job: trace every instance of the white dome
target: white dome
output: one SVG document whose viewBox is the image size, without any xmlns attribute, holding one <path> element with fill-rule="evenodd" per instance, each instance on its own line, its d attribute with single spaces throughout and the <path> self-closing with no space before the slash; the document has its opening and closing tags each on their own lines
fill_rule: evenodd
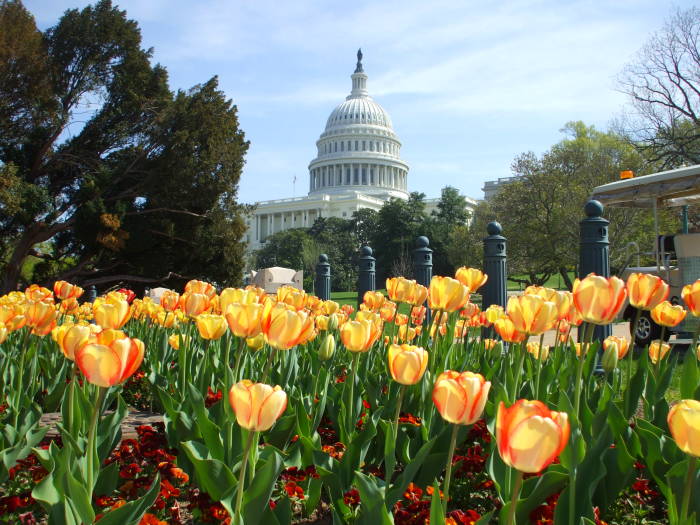
<svg viewBox="0 0 700 525">
<path fill-rule="evenodd" d="M 370 96 L 356 97 L 350 97 L 336 107 L 328 118 L 325 130 L 327 132 L 335 128 L 358 124 L 383 126 L 393 130 L 392 123 L 388 113 L 377 103 Z"/>
<path fill-rule="evenodd" d="M 309 165 L 310 179 L 309 194 L 360 192 L 388 198 L 393 197 L 408 198 L 407 181 L 408 166 L 400 157 L 401 143 L 393 129 L 391 118 L 385 109 L 370 97 L 366 87 L 368 78 L 362 67 L 362 54 L 359 50 L 357 66 L 352 76 L 352 89 L 350 95 L 331 112 L 324 131 L 317 142 L 317 156 Z"/>
</svg>

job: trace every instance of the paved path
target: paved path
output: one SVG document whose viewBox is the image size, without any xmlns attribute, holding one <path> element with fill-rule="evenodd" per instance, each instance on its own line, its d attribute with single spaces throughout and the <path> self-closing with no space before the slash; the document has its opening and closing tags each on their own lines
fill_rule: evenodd
<svg viewBox="0 0 700 525">
<path fill-rule="evenodd" d="M 162 415 L 134 410 L 132 410 L 127 415 L 122 422 L 122 439 L 137 438 L 136 427 L 143 425 L 151 425 L 155 423 L 164 421 Z M 41 424 L 51 427 L 46 437 L 57 437 L 59 434 L 54 425 L 61 420 L 61 413 L 54 412 L 43 414 L 41 418 Z"/>
<path fill-rule="evenodd" d="M 629 323 L 622 323 L 612 324 L 613 330 L 611 334 L 620 337 L 624 337 L 630 340 Z M 555 330 L 550 330 L 552 331 L 545 332 L 544 343 L 546 345 L 553 345 L 555 338 Z M 571 333 L 575 341 L 577 341 L 578 334 L 578 330 L 574 329 Z M 539 341 L 539 337 L 532 336 L 530 340 L 533 341 Z"/>
</svg>

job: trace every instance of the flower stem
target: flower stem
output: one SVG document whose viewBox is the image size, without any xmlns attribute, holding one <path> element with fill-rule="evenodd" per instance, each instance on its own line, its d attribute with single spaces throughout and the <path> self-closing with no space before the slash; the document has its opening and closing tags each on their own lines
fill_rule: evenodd
<svg viewBox="0 0 700 525">
<path fill-rule="evenodd" d="M 73 360 L 72 369 L 70 382 L 69 389 L 68 406 L 66 427 L 72 434 L 77 430 L 73 428 L 74 424 L 74 413 L 75 385 L 77 381 L 77 366 Z"/>
<path fill-rule="evenodd" d="M 529 335 L 524 341 L 520 343 L 519 348 L 520 354 L 518 362 L 516 369 L 516 376 L 511 403 L 515 403 L 518 394 L 524 361 L 526 350 L 526 346 L 529 339 Z"/>
<path fill-rule="evenodd" d="M 636 342 L 636 332 L 639 319 L 641 315 L 641 309 L 637 308 L 635 314 L 632 326 L 631 334 L 632 332 L 630 347 L 628 352 L 627 361 L 627 383 L 625 393 L 625 398 L 627 399 L 629 395 L 630 385 L 631 385 L 632 367 L 633 354 L 634 354 Z"/>
<path fill-rule="evenodd" d="M 515 525 L 515 521 L 517 504 L 518 499 L 522 484 L 523 478 L 523 474 L 521 471 L 517 471 L 515 482 L 513 489 L 507 524 L 510 525 Z"/>
<path fill-rule="evenodd" d="M 683 524 L 687 517 L 691 492 L 692 492 L 693 480 L 695 475 L 696 463 L 696 456 L 690 456 L 688 462 L 688 468 L 686 473 L 682 503 L 680 514 L 680 523 Z"/>
<path fill-rule="evenodd" d="M 88 495 L 90 496 L 89 501 L 92 501 L 92 495 L 94 487 L 94 469 L 99 467 L 95 462 L 100 460 L 97 456 L 96 444 L 95 441 L 96 437 L 97 425 L 101 411 L 104 398 L 108 389 L 103 387 L 97 387 L 97 397 L 92 415 L 88 433 L 87 452 L 87 467 L 86 480 Z"/>
<path fill-rule="evenodd" d="M 352 433 L 354 418 L 354 386 L 355 382 L 359 356 L 359 352 L 354 352 L 352 360 L 352 366 L 350 382 L 350 387 L 348 401 L 348 406 L 347 437 L 349 440 L 349 437 Z"/>
<path fill-rule="evenodd" d="M 262 383 L 266 383 L 267 380 L 270 373 L 272 361 L 273 361 L 274 356 L 277 351 L 277 349 L 271 346 L 270 351 L 261 382 Z"/>
<path fill-rule="evenodd" d="M 453 423 L 453 428 L 448 456 L 446 466 L 446 470 L 443 495 L 445 502 L 445 511 L 449 500 L 449 492 L 451 479 L 452 469 L 452 462 L 456 445 L 457 436 L 459 431 L 459 425 Z"/>
<path fill-rule="evenodd" d="M 539 399 L 539 392 L 540 378 L 542 366 L 543 352 L 543 346 L 544 332 L 540 335 L 539 345 L 539 349 L 537 359 L 538 366 L 537 367 L 537 373 L 535 389 L 534 396 L 535 399 Z"/>
<path fill-rule="evenodd" d="M 234 523 L 239 517 L 242 523 L 241 509 L 243 494 L 243 486 L 245 483 L 245 478 L 249 456 L 253 442 L 253 438 L 257 433 L 248 429 L 248 437 L 242 458 L 242 463 L 238 481 L 237 494 L 234 518 Z"/>
</svg>

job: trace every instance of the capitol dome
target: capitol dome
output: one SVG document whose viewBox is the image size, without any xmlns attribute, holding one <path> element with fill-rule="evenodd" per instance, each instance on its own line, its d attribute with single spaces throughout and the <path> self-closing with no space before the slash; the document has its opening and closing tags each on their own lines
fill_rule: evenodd
<svg viewBox="0 0 700 525">
<path fill-rule="evenodd" d="M 389 113 L 369 96 L 367 89 L 367 76 L 363 71 L 361 50 L 357 52 L 358 58 L 356 69 L 352 75 L 352 89 L 350 95 L 331 112 L 324 131 L 317 142 L 317 157 L 309 164 L 310 182 L 309 195 L 342 193 L 354 191 L 386 198 L 395 197 L 408 199 L 407 182 L 408 165 L 400 158 L 401 143 L 394 131 Z"/>
</svg>

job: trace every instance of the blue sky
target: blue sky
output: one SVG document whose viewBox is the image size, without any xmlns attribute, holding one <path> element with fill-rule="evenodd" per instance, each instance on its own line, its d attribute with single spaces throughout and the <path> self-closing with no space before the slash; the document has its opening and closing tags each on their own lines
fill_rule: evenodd
<svg viewBox="0 0 700 525">
<path fill-rule="evenodd" d="M 141 26 L 144 47 L 154 47 L 154 60 L 168 68 L 172 89 L 186 89 L 218 74 L 221 87 L 239 108 L 240 124 L 251 144 L 239 189 L 239 200 L 247 202 L 304 195 L 308 187 L 308 163 L 315 157 L 315 144 L 331 111 L 349 92 L 357 47 L 362 47 L 370 94 L 390 113 L 395 129 L 403 143 L 402 156 L 410 165 L 409 189 L 438 197 L 441 186 L 452 185 L 470 197 L 481 198 L 483 182 L 508 175 L 513 158 L 526 150 L 540 154 L 562 138 L 560 130 L 567 121 L 580 120 L 604 130 L 625 105 L 625 97 L 616 91 L 616 76 L 642 46 L 652 32 L 660 29 L 673 6 L 686 7 L 694 3 L 659 0 L 582 1 L 572 0 L 454 1 L 426 0 L 329 2 L 309 0 L 115 0 Z M 42 30 L 53 25 L 65 9 L 84 6 L 92 2 L 76 0 L 23 0 Z"/>
</svg>

